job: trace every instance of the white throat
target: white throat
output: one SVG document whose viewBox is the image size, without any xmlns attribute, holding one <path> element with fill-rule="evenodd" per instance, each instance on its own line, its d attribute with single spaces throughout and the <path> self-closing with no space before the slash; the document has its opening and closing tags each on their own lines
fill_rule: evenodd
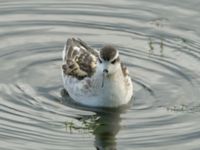
<svg viewBox="0 0 200 150">
<path fill-rule="evenodd" d="M 126 95 L 126 90 L 124 82 L 124 77 L 122 71 L 119 69 L 115 74 L 111 75 L 108 76 L 104 78 L 104 86 L 102 88 L 102 99 L 106 99 L 106 101 L 112 104 L 112 103 L 116 103 L 116 101 L 122 101 L 124 99 L 124 95 Z"/>
</svg>

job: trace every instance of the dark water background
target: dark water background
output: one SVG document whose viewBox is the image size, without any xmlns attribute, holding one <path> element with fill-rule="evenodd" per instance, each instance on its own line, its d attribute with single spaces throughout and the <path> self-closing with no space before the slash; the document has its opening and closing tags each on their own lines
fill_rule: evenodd
<svg viewBox="0 0 200 150">
<path fill-rule="evenodd" d="M 97 1 L 93 0 L 0 0 L 0 126 L 0 150 L 7 150 L 92 150 L 98 148 L 108 150 L 112 149 L 127 150 L 167 150 L 171 149 L 182 150 L 199 150 L 200 144 L 200 50 L 200 0 L 118 0 L 114 1 L 108 0 Z M 125 112 L 95 113 L 91 111 L 82 110 L 70 107 L 66 104 L 60 93 L 62 89 L 61 70 L 61 51 L 66 40 L 71 37 L 78 37 L 85 41 L 95 48 L 100 48 L 109 42 L 119 49 L 122 58 L 129 68 L 133 80 L 135 97 L 133 105 Z"/>
</svg>

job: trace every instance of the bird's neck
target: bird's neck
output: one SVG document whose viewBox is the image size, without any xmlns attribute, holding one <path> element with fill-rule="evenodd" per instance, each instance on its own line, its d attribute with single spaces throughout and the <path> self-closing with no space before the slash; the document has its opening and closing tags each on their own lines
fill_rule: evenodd
<svg viewBox="0 0 200 150">
<path fill-rule="evenodd" d="M 122 103 L 120 102 L 124 99 L 124 95 L 126 95 L 126 93 L 124 81 L 124 77 L 122 71 L 118 70 L 120 71 L 117 71 L 116 73 L 105 78 L 104 85 L 102 89 L 102 94 L 103 92 L 102 99 L 106 99 L 108 103 L 111 103 L 111 105 L 114 105 L 118 103 Z"/>
<path fill-rule="evenodd" d="M 106 77 L 105 78 L 105 88 L 109 88 L 107 89 L 111 88 L 115 88 L 121 86 L 123 86 L 124 80 L 124 78 L 123 73 L 121 69 L 118 70 L 118 71 L 113 74 L 109 75 Z"/>
</svg>

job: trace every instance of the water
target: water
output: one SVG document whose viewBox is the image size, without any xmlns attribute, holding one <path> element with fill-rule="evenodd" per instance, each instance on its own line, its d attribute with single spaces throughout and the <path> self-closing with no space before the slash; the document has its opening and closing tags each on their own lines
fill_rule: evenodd
<svg viewBox="0 0 200 150">
<path fill-rule="evenodd" d="M 193 150 L 198 150 L 200 146 L 200 98 L 200 13 L 199 8 L 200 2 L 196 0 L 167 0 L 129 0 L 103 1 L 88 0 L 84 1 L 74 0 L 31 0 L 27 1 L 23 0 L 0 0 L 0 109 L 1 113 L 0 120 L 0 150 L 7 150 L 75 150 L 79 149 L 88 150 L 98 149 L 139 150 L 166 150 L 170 149 Z M 127 111 L 120 112 L 112 110 L 100 113 L 96 113 L 92 110 L 83 109 L 75 105 L 69 105 L 59 92 L 63 89 L 61 77 L 61 51 L 66 40 L 71 37 L 79 37 L 93 47 L 100 48 L 109 42 L 119 49 L 122 58 L 128 67 L 133 80 L 135 97 L 133 103 Z"/>
</svg>

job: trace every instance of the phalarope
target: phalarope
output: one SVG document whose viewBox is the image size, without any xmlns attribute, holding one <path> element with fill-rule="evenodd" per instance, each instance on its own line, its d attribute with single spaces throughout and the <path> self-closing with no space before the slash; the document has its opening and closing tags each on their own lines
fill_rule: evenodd
<svg viewBox="0 0 200 150">
<path fill-rule="evenodd" d="M 76 102 L 86 106 L 95 107 L 118 107 L 122 105 L 126 104 L 131 100 L 133 93 L 133 87 L 131 79 L 129 75 L 128 70 L 120 61 L 119 52 L 112 46 L 108 45 L 104 47 L 98 51 L 89 47 L 86 43 L 79 39 L 70 38 L 67 41 L 63 51 L 63 57 L 62 74 L 64 85 L 64 87 L 68 93 L 71 98 Z"/>
</svg>

